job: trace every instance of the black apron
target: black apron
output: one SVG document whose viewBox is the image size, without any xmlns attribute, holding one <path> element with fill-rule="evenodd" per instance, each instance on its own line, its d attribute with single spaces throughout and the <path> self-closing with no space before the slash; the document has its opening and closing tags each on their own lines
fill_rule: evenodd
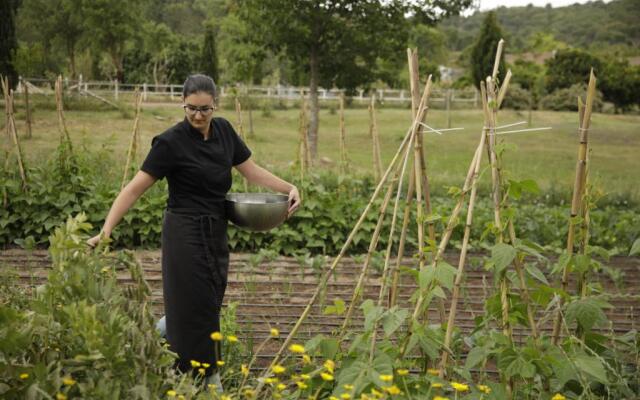
<svg viewBox="0 0 640 400">
<path fill-rule="evenodd" d="M 222 359 L 220 342 L 215 342 L 210 338 L 211 332 L 220 332 L 220 312 L 227 283 L 229 256 L 227 233 L 227 221 L 224 210 L 224 205 L 222 201 L 216 212 L 203 215 L 201 211 L 190 209 L 169 209 L 165 211 L 162 234 L 162 265 L 164 306 L 166 315 L 167 339 L 171 350 L 178 354 L 177 368 L 183 372 L 190 370 L 192 360 L 211 365 L 204 374 L 209 377 L 216 367 L 216 361 Z"/>
</svg>

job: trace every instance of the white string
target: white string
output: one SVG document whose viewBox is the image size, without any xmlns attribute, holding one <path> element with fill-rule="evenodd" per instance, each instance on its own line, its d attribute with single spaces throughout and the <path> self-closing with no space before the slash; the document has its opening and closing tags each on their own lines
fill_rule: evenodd
<svg viewBox="0 0 640 400">
<path fill-rule="evenodd" d="M 546 130 L 550 130 L 553 128 L 551 127 L 543 127 L 541 128 L 534 128 L 518 130 L 508 131 L 502 132 L 498 132 L 494 134 L 499 135 L 514 133 L 529 132 Z"/>
<path fill-rule="evenodd" d="M 525 124 L 527 122 L 525 121 L 521 121 L 516 123 L 505 125 L 494 128 L 497 129 L 503 129 L 509 127 Z"/>
<path fill-rule="evenodd" d="M 459 130 L 463 130 L 465 129 L 464 127 L 456 128 L 436 129 L 431 127 L 424 123 L 420 122 L 420 125 L 427 128 L 430 132 L 433 132 L 438 134 L 440 135 L 444 134 L 442 132 Z"/>
</svg>

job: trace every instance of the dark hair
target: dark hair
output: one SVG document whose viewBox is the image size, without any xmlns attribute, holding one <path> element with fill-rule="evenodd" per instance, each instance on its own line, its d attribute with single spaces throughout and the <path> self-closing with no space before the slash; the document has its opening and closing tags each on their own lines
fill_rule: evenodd
<svg viewBox="0 0 640 400">
<path fill-rule="evenodd" d="M 195 74 L 187 77 L 183 85 L 183 97 L 187 98 L 186 97 L 192 94 L 199 92 L 203 92 L 211 95 L 215 102 L 217 95 L 217 91 L 216 86 L 212 78 L 206 75 L 200 74 Z"/>
</svg>

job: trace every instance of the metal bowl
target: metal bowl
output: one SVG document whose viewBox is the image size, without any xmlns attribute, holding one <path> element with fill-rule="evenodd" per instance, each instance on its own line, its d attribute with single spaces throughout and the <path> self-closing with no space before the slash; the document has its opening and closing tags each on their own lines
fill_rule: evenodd
<svg viewBox="0 0 640 400">
<path fill-rule="evenodd" d="M 234 224 L 239 227 L 254 231 L 268 231 L 280 225 L 286 220 L 289 204 L 287 195 L 262 193 L 228 193 L 226 197 L 225 205 L 228 219 Z"/>
</svg>

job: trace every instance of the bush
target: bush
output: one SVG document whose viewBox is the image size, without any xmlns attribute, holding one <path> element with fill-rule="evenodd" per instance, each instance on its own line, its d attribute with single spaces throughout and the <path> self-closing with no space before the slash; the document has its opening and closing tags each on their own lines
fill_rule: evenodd
<svg viewBox="0 0 640 400">
<path fill-rule="evenodd" d="M 578 102 L 577 98 L 581 97 L 584 102 L 586 96 L 587 84 L 575 84 L 570 87 L 563 89 L 559 89 L 543 97 L 540 101 L 540 109 L 556 111 L 578 111 Z M 593 111 L 598 112 L 602 111 L 603 107 L 602 93 L 597 90 L 593 105 Z"/>
<path fill-rule="evenodd" d="M 516 110 L 526 110 L 530 109 L 533 105 L 532 93 L 516 84 L 512 84 L 514 85 L 509 85 L 507 93 L 502 104 L 502 108 L 508 108 Z"/>
</svg>

